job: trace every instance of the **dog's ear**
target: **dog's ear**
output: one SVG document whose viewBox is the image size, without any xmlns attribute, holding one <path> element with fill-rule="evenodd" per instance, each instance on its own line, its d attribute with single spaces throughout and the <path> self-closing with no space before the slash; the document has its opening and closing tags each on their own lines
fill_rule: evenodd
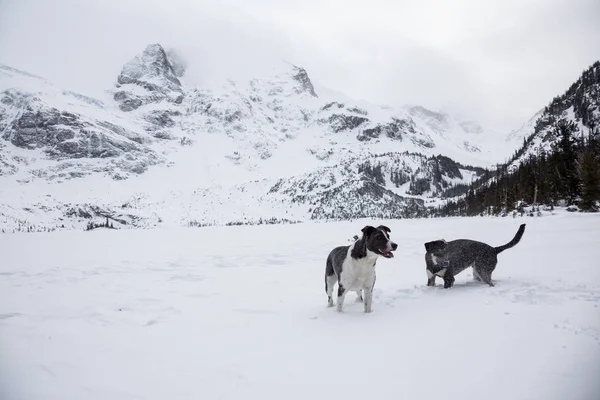
<svg viewBox="0 0 600 400">
<path fill-rule="evenodd" d="M 361 230 L 364 236 L 367 237 L 371 234 L 377 229 L 372 226 L 366 226 Z"/>
<path fill-rule="evenodd" d="M 435 240 L 437 241 L 432 241 L 424 243 L 425 247 L 427 253 L 443 250 L 446 248 L 447 244 L 445 240 Z"/>
<path fill-rule="evenodd" d="M 386 226 L 382 225 L 378 226 L 378 230 L 379 229 L 383 230 L 389 233 L 391 233 L 391 229 Z"/>
</svg>

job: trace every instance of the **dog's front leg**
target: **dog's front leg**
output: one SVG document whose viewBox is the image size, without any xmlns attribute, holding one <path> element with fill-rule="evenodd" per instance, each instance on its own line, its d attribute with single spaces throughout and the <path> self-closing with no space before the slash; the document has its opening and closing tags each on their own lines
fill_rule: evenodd
<svg viewBox="0 0 600 400">
<path fill-rule="evenodd" d="M 374 270 L 373 273 L 372 278 L 367 281 L 365 286 L 364 287 L 364 312 L 367 313 L 371 313 L 372 311 L 372 305 L 373 291 L 376 279 L 376 275 Z"/>
<path fill-rule="evenodd" d="M 436 275 L 435 275 L 428 269 L 426 269 L 428 279 L 427 282 L 427 286 L 435 286 Z"/>
<path fill-rule="evenodd" d="M 337 310 L 338 312 L 342 312 L 344 299 L 347 292 L 345 288 L 341 285 L 341 282 L 338 282 L 338 289 L 337 306 Z"/>
<path fill-rule="evenodd" d="M 444 288 L 450 288 L 453 286 L 455 279 L 453 275 L 446 273 L 443 278 L 444 280 Z"/>
</svg>

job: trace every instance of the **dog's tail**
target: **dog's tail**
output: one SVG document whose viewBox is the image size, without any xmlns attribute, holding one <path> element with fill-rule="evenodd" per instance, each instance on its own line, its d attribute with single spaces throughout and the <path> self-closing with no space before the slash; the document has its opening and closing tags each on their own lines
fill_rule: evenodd
<svg viewBox="0 0 600 400">
<path fill-rule="evenodd" d="M 503 251 L 513 247 L 514 246 L 519 243 L 524 233 L 526 224 L 521 224 L 516 234 L 512 240 L 508 243 L 504 245 L 500 246 L 494 248 L 497 254 L 501 253 Z"/>
</svg>

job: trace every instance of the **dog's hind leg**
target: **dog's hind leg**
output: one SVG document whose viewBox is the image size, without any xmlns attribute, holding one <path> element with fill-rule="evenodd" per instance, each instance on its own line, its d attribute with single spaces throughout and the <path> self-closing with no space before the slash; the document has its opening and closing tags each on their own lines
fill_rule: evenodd
<svg viewBox="0 0 600 400">
<path fill-rule="evenodd" d="M 363 292 L 361 288 L 360 290 L 356 290 L 357 296 L 358 296 L 356 300 L 358 302 L 362 302 L 364 301 L 362 292 Z"/>
<path fill-rule="evenodd" d="M 477 266 L 473 266 L 473 280 L 477 281 L 482 282 L 481 276 L 480 276 L 478 271 L 476 267 Z"/>
<path fill-rule="evenodd" d="M 479 276 L 483 282 L 487 284 L 491 287 L 493 287 L 495 286 L 492 280 L 491 276 L 491 272 L 490 272 L 483 270 L 481 271 L 479 271 Z"/>
<path fill-rule="evenodd" d="M 487 284 L 492 287 L 494 286 L 492 279 L 492 274 L 497 264 L 497 259 L 495 256 L 486 259 L 478 261 L 473 267 L 474 275 L 477 274 L 481 281 Z"/>
<path fill-rule="evenodd" d="M 345 295 L 346 295 L 347 291 L 341 284 L 341 282 L 338 282 L 338 289 L 337 306 L 337 310 L 338 312 L 342 312 Z"/>
<path fill-rule="evenodd" d="M 332 299 L 334 285 L 337 281 L 337 276 L 335 273 L 333 274 L 325 277 L 325 287 L 328 298 L 328 307 L 333 307 L 333 297 Z"/>
</svg>

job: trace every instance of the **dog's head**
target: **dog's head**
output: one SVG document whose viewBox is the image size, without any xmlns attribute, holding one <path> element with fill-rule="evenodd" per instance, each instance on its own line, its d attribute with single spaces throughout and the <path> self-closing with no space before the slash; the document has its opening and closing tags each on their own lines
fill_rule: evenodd
<svg viewBox="0 0 600 400">
<path fill-rule="evenodd" d="M 437 257 L 441 257 L 444 254 L 447 247 L 447 243 L 446 241 L 442 239 L 443 240 L 438 240 L 427 242 L 423 245 L 425 245 L 426 252 L 433 255 Z"/>
<path fill-rule="evenodd" d="M 391 252 L 397 249 L 398 245 L 390 240 L 391 229 L 385 226 L 381 225 L 376 228 L 372 226 L 365 226 L 362 230 L 363 236 L 365 240 L 367 250 L 387 258 L 393 258 L 393 253 Z"/>
</svg>

